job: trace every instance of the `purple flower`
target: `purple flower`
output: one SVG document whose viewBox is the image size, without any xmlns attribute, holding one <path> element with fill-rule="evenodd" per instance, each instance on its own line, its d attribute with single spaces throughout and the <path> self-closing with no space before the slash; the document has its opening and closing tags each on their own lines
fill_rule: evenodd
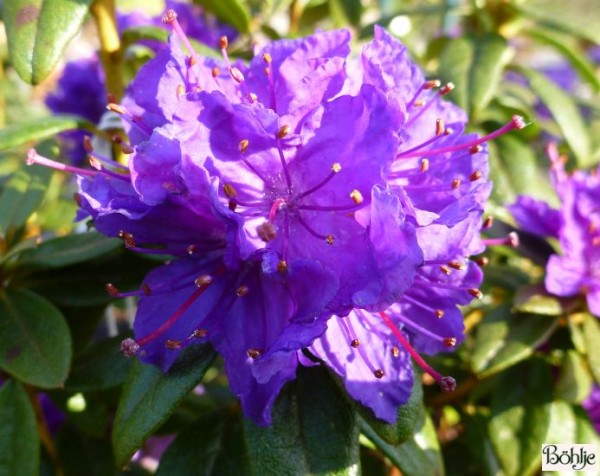
<svg viewBox="0 0 600 476">
<path fill-rule="evenodd" d="M 577 171 L 569 175 L 564 170 L 564 157 L 559 156 L 556 146 L 552 143 L 548 148 L 548 154 L 552 162 L 551 176 L 560 201 L 560 209 L 555 211 L 542 202 L 536 201 L 527 197 L 520 197 L 517 202 L 509 208 L 519 225 L 527 231 L 543 236 L 559 238 L 561 253 L 552 255 L 547 265 L 545 285 L 549 292 L 558 296 L 572 296 L 585 293 L 589 310 L 600 318 L 600 185 L 599 168 L 591 172 Z"/>
<path fill-rule="evenodd" d="M 594 428 L 599 435 L 600 433 L 600 387 L 595 383 L 592 390 L 586 399 L 582 402 L 582 406 L 586 411 Z"/>
<path fill-rule="evenodd" d="M 519 117 L 489 136 L 464 135 L 465 113 L 441 99 L 453 86 L 425 80 L 400 43 L 379 28 L 359 57 L 351 57 L 348 31 L 323 32 L 304 39 L 276 41 L 266 46 L 248 65 L 228 59 L 226 37 L 219 40 L 223 60 L 201 58 L 194 52 L 173 11 L 168 11 L 163 18 L 174 30 L 170 45 L 142 68 L 122 104 L 110 106 L 123 117 L 131 139 L 129 170 L 108 162 L 89 172 L 61 167 L 79 173 L 80 219 L 90 215 L 100 232 L 123 238 L 127 247 L 138 252 L 172 254 L 177 259 L 149 273 L 139 290 L 124 294 L 109 285 L 110 294 L 140 296 L 134 338 L 123 342 L 123 351 L 168 369 L 184 346 L 209 340 L 223 357 L 230 384 L 248 416 L 261 424 L 270 422 L 270 410 L 281 387 L 295 376 L 297 365 L 310 365 L 306 350 L 332 368 L 343 379 L 350 394 L 384 420 L 394 422 L 397 406 L 408 400 L 413 378 L 411 356 L 440 382 L 444 390 L 452 390 L 454 381 L 433 371 L 416 352 L 433 353 L 454 348 L 463 338 L 462 316 L 457 307 L 480 296 L 481 269 L 468 256 L 482 252 L 485 243 L 479 237 L 483 207 L 489 193 L 485 141 L 523 124 Z M 31 151 L 30 162 L 53 164 Z"/>
</svg>

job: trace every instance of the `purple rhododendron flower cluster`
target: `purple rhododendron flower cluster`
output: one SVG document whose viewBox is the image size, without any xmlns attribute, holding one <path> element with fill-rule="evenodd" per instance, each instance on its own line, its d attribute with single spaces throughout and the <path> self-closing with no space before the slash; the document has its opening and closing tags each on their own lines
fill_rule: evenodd
<svg viewBox="0 0 600 476">
<path fill-rule="evenodd" d="M 58 166 L 78 173 L 80 219 L 91 217 L 97 230 L 109 236 L 119 236 L 132 251 L 173 255 L 175 259 L 149 273 L 138 290 L 123 294 L 112 285 L 106 287 L 114 296 L 139 296 L 134 338 L 123 341 L 123 351 L 168 370 L 182 349 L 191 344 L 210 342 L 222 356 L 232 391 L 240 398 L 246 415 L 261 424 L 269 424 L 273 403 L 283 385 L 294 377 L 298 366 L 324 363 L 342 378 L 349 394 L 387 422 L 395 422 L 398 406 L 409 399 L 413 378 L 411 356 L 439 382 L 443 390 L 453 390 L 454 379 L 437 374 L 419 355 L 451 349 L 463 340 L 463 319 L 458 307 L 481 295 L 482 271 L 469 257 L 485 250 L 480 235 L 482 210 L 490 192 L 485 141 L 524 124 L 518 117 L 486 138 L 465 133 L 466 113 L 442 98 L 453 86 L 426 79 L 411 61 L 404 46 L 379 27 L 358 58 L 350 56 L 350 32 L 343 30 L 319 33 L 306 38 L 271 42 L 247 64 L 228 59 L 226 37 L 220 38 L 221 60 L 200 57 L 194 52 L 173 11 L 167 11 L 163 20 L 173 28 L 170 45 L 141 69 L 122 104 L 109 107 L 122 116 L 132 144 L 128 167 L 97 157 L 97 171 Z M 58 167 L 32 151 L 28 161 Z"/>
<path fill-rule="evenodd" d="M 554 295 L 566 297 L 582 294 L 586 295 L 589 311 L 600 318 L 600 167 L 590 173 L 579 170 L 567 175 L 564 168 L 566 158 L 559 155 L 555 143 L 548 146 L 548 154 L 552 163 L 551 178 L 561 203 L 560 209 L 554 209 L 544 202 L 525 196 L 518 197 L 517 202 L 509 207 L 518 224 L 523 230 L 540 236 L 558 239 L 561 247 L 561 253 L 552 255 L 548 261 L 545 282 L 546 290 Z"/>
</svg>

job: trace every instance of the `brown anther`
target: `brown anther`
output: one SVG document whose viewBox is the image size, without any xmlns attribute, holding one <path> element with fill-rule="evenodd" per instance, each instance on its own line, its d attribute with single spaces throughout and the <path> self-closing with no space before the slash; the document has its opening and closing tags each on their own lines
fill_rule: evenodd
<svg viewBox="0 0 600 476">
<path fill-rule="evenodd" d="M 456 388 L 456 382 L 454 378 L 449 376 L 445 376 L 441 378 L 441 379 L 438 383 L 440 388 L 443 393 L 449 393 L 453 392 Z"/>
<path fill-rule="evenodd" d="M 588 224 L 587 231 L 587 232 L 591 234 L 595 233 L 598 227 L 596 223 L 591 222 Z"/>
<path fill-rule="evenodd" d="M 125 154 L 130 155 L 128 154 L 133 154 L 135 150 L 134 149 L 133 147 L 127 144 L 122 144 L 121 147 L 121 151 Z"/>
<path fill-rule="evenodd" d="M 450 268 L 444 265 L 442 265 L 441 264 L 440 269 L 445 275 L 450 275 L 452 271 Z"/>
<path fill-rule="evenodd" d="M 124 242 L 126 248 L 130 249 L 135 247 L 135 241 L 134 236 L 130 233 L 123 233 L 122 238 Z"/>
<path fill-rule="evenodd" d="M 233 66 L 229 68 L 229 71 L 232 78 L 232 79 L 238 83 L 242 83 L 245 79 L 243 74 L 237 67 Z"/>
<path fill-rule="evenodd" d="M 436 121 L 435 134 L 436 136 L 440 136 L 444 133 L 445 129 L 445 125 L 442 119 L 440 118 L 439 117 Z"/>
<path fill-rule="evenodd" d="M 357 205 L 361 204 L 364 200 L 364 199 L 360 191 L 355 189 L 350 194 L 350 196 L 356 205 Z"/>
<path fill-rule="evenodd" d="M 226 49 L 228 46 L 228 40 L 227 36 L 224 35 L 219 38 L 219 49 Z"/>
<path fill-rule="evenodd" d="M 427 158 L 423 158 L 420 162 L 420 170 L 422 173 L 426 172 L 429 168 L 430 163 L 428 159 Z"/>
<path fill-rule="evenodd" d="M 450 267 L 456 270 L 462 271 L 462 270 L 466 269 L 466 265 L 456 260 L 452 260 L 447 263 Z"/>
<path fill-rule="evenodd" d="M 272 56 L 270 55 L 271 54 L 266 52 L 262 54 L 262 58 L 265 63 L 270 64 L 272 63 Z"/>
<path fill-rule="evenodd" d="M 483 147 L 479 144 L 472 146 L 468 149 L 469 154 L 473 155 L 482 151 Z"/>
<path fill-rule="evenodd" d="M 204 338 L 208 335 L 208 331 L 204 329 L 197 329 L 193 331 L 192 336 L 193 338 L 197 338 L 199 339 Z"/>
<path fill-rule="evenodd" d="M 474 298 L 478 299 L 482 299 L 483 295 L 483 294 L 479 289 L 475 288 L 471 288 L 469 289 L 468 290 L 469 294 L 471 294 Z"/>
<path fill-rule="evenodd" d="M 489 264 L 489 260 L 487 257 L 483 256 L 475 260 L 475 261 L 480 267 L 486 266 Z"/>
<path fill-rule="evenodd" d="M 193 255 L 195 253 L 197 246 L 194 244 L 192 244 L 188 246 L 186 250 L 189 255 Z"/>
<path fill-rule="evenodd" d="M 127 110 L 122 106 L 118 104 L 112 103 L 107 104 L 107 109 L 118 114 L 122 114 L 123 115 L 127 114 Z"/>
<path fill-rule="evenodd" d="M 458 189 L 461 183 L 461 180 L 459 179 L 454 179 L 452 182 L 451 187 L 452 185 L 452 189 Z"/>
<path fill-rule="evenodd" d="M 258 98 L 256 94 L 254 93 L 250 93 L 245 97 L 252 102 L 256 102 Z"/>
<path fill-rule="evenodd" d="M 100 161 L 98 159 L 91 155 L 87 155 L 88 163 L 89 163 L 91 167 L 97 170 L 102 170 L 102 165 Z"/>
<path fill-rule="evenodd" d="M 123 138 L 117 134 L 116 134 L 112 136 L 112 140 L 115 144 L 119 145 L 123 143 Z"/>
<path fill-rule="evenodd" d="M 334 173 L 339 173 L 342 169 L 342 168 L 341 164 L 336 162 L 332 164 L 331 169 Z"/>
<path fill-rule="evenodd" d="M 436 317 L 439 319 L 440 319 L 445 315 L 444 311 L 440 309 L 436 309 L 435 312 Z"/>
<path fill-rule="evenodd" d="M 256 227 L 257 234 L 264 242 L 268 242 L 273 240 L 277 235 L 276 228 L 273 223 L 267 220 L 260 225 Z"/>
<path fill-rule="evenodd" d="M 484 220 L 482 225 L 482 229 L 485 230 L 486 230 L 492 227 L 493 225 L 494 220 L 493 216 L 487 216 Z"/>
<path fill-rule="evenodd" d="M 249 291 L 249 290 L 248 286 L 244 285 L 240 285 L 236 290 L 236 294 L 238 297 L 242 297 L 247 295 Z"/>
<path fill-rule="evenodd" d="M 247 139 L 243 139 L 239 141 L 239 146 L 238 146 L 241 153 L 245 153 L 249 145 L 249 140 Z"/>
<path fill-rule="evenodd" d="M 89 153 L 93 152 L 93 148 L 92 143 L 90 137 L 86 135 L 83 139 L 83 144 L 85 151 Z"/>
<path fill-rule="evenodd" d="M 191 56 L 187 58 L 188 66 L 190 67 L 194 66 L 197 62 L 196 58 L 193 56 Z"/>
<path fill-rule="evenodd" d="M 268 76 L 271 74 L 271 70 L 267 65 L 264 69 L 264 73 L 267 77 Z"/>
<path fill-rule="evenodd" d="M 185 94 L 185 87 L 183 84 L 179 84 L 176 89 L 176 95 L 178 99 Z"/>
<path fill-rule="evenodd" d="M 327 234 L 325 239 L 327 244 L 329 245 L 333 245 L 334 243 L 334 239 L 333 235 L 329 234 Z"/>
<path fill-rule="evenodd" d="M 74 201 L 75 201 L 78 206 L 81 206 L 83 198 L 82 198 L 81 194 L 77 193 L 74 193 L 73 196 Z"/>
<path fill-rule="evenodd" d="M 249 357 L 254 360 L 260 357 L 261 353 L 260 349 L 252 348 L 247 351 L 248 358 Z"/>
<path fill-rule="evenodd" d="M 511 119 L 511 121 L 514 127 L 518 129 L 522 129 L 527 126 L 526 125 L 524 118 L 518 115 L 513 115 Z"/>
<path fill-rule="evenodd" d="M 150 296 L 152 293 L 151 289 L 149 285 L 145 283 L 143 283 L 141 287 L 142 291 L 145 296 Z"/>
<path fill-rule="evenodd" d="M 277 139 L 282 139 L 288 135 L 291 129 L 291 127 L 287 124 L 280 127 L 277 133 Z"/>
<path fill-rule="evenodd" d="M 237 202 L 236 204 L 235 200 L 230 200 L 228 204 L 228 207 L 231 211 L 235 211 L 237 207 Z"/>
<path fill-rule="evenodd" d="M 450 135 L 455 131 L 452 128 L 448 127 L 444 130 L 444 135 Z"/>
<path fill-rule="evenodd" d="M 219 68 L 217 67 L 213 67 L 211 73 L 213 77 L 214 78 L 218 77 L 220 72 Z"/>
<path fill-rule="evenodd" d="M 376 378 L 380 379 L 384 377 L 384 371 L 380 369 L 376 369 L 373 373 Z"/>
<path fill-rule="evenodd" d="M 286 260 L 280 260 L 277 265 L 277 271 L 282 274 L 286 273 L 288 270 L 288 264 Z"/>
<path fill-rule="evenodd" d="M 516 248 L 519 246 L 520 240 L 519 242 L 519 237 L 517 233 L 513 231 L 508 234 L 507 238 L 509 246 Z"/>
<path fill-rule="evenodd" d="M 440 87 L 441 83 L 441 81 L 436 79 L 437 80 L 429 80 L 425 82 L 423 86 L 423 90 L 429 90 Z"/>
<path fill-rule="evenodd" d="M 425 105 L 426 103 L 426 101 L 422 99 L 420 99 L 415 101 L 414 101 L 413 105 L 417 107 L 421 107 Z"/>
<path fill-rule="evenodd" d="M 446 95 L 450 93 L 455 87 L 455 86 L 453 83 L 449 82 L 448 83 L 441 87 L 440 90 L 440 95 Z"/>
<path fill-rule="evenodd" d="M 182 346 L 182 341 L 170 339 L 165 342 L 165 347 L 169 350 L 176 350 L 181 348 Z"/>
<path fill-rule="evenodd" d="M 592 246 L 596 247 L 600 246 L 600 236 L 599 236 L 592 238 Z"/>
<path fill-rule="evenodd" d="M 236 197 L 237 193 L 234 187 L 234 186 L 229 183 L 225 183 L 223 186 L 224 192 L 226 196 L 227 197 L 231 199 L 232 198 Z"/>
<path fill-rule="evenodd" d="M 205 274 L 200 276 L 194 280 L 194 284 L 198 287 L 204 287 L 210 285 L 213 281 L 213 280 L 212 276 L 208 274 Z"/>
<path fill-rule="evenodd" d="M 161 19 L 163 23 L 168 24 L 169 24 L 177 20 L 178 16 L 176 12 L 172 9 L 168 9 L 162 16 Z"/>
<path fill-rule="evenodd" d="M 393 357 L 398 358 L 400 355 L 400 351 L 398 347 L 394 346 L 391 350 Z"/>
<path fill-rule="evenodd" d="M 126 338 L 121 342 L 120 347 L 121 352 L 126 356 L 129 357 L 136 355 L 139 352 L 140 348 L 136 341 L 131 338 Z"/>
<path fill-rule="evenodd" d="M 360 343 L 359 339 L 353 339 L 351 342 L 351 346 L 354 348 L 358 348 L 360 344 Z"/>
<path fill-rule="evenodd" d="M 451 337 L 449 338 L 444 338 L 443 341 L 444 345 L 449 348 L 454 347 L 456 346 L 457 340 L 455 337 Z"/>
<path fill-rule="evenodd" d="M 114 297 L 118 297 L 120 293 L 116 286 L 111 283 L 107 283 L 105 286 L 105 289 L 110 296 Z"/>
<path fill-rule="evenodd" d="M 478 170 L 476 170 L 470 175 L 469 180 L 472 182 L 478 180 L 482 177 L 482 172 Z"/>
</svg>

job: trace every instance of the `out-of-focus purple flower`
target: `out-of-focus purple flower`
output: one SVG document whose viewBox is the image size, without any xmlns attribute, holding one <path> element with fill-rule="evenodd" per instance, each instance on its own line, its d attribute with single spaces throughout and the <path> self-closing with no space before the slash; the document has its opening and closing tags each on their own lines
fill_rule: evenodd
<svg viewBox="0 0 600 476">
<path fill-rule="evenodd" d="M 148 274 L 138 291 L 139 306 L 134 328 L 136 338 L 123 341 L 123 351 L 168 369 L 182 348 L 189 344 L 210 341 L 223 357 L 232 390 L 241 399 L 246 415 L 262 424 L 270 422 L 270 408 L 283 385 L 294 377 L 298 365 L 308 365 L 306 349 L 341 376 L 350 394 L 384 420 L 394 422 L 398 405 L 408 400 L 413 378 L 410 355 L 448 391 L 455 383 L 432 370 L 416 352 L 433 353 L 454 348 L 463 338 L 462 316 L 457 307 L 480 296 L 481 270 L 468 257 L 485 249 L 479 235 L 483 208 L 490 191 L 485 141 L 524 124 L 519 117 L 487 137 L 465 134 L 465 113 L 441 99 L 453 86 L 426 80 L 399 43 L 379 27 L 359 57 L 351 57 L 348 31 L 323 32 L 303 39 L 275 41 L 264 48 L 248 65 L 228 58 L 226 37 L 219 40 L 224 60 L 201 58 L 193 50 L 172 9 L 163 18 L 174 30 L 169 46 L 143 67 L 122 104 L 109 106 L 123 118 L 131 140 L 129 168 L 106 163 L 93 172 L 61 167 L 79 173 L 81 218 L 91 216 L 100 232 L 123 238 L 127 247 L 138 252 L 171 254 L 178 258 Z M 53 165 L 32 150 L 29 161 Z M 124 295 L 112 286 L 108 286 L 112 295 Z"/>
<path fill-rule="evenodd" d="M 547 265 L 545 284 L 548 291 L 553 294 L 566 297 L 581 294 L 586 295 L 588 307 L 593 314 L 600 317 L 600 177 L 598 168 L 590 173 L 579 170 L 567 175 L 564 168 L 565 158 L 559 155 L 556 146 L 552 143 L 547 150 L 552 163 L 551 177 L 561 203 L 559 210 L 553 210 L 543 203 L 526 198 L 521 198 L 513 205 L 509 207 L 519 225 L 527 231 L 543 236 L 557 237 L 560 241 L 561 253 L 552 255 Z"/>
<path fill-rule="evenodd" d="M 132 461 L 138 463 L 145 469 L 152 472 L 155 472 L 159 464 L 163 454 L 171 444 L 175 438 L 175 434 L 168 434 L 166 435 L 158 435 L 152 436 L 146 440 L 142 448 L 137 451 L 132 458 Z"/>
<path fill-rule="evenodd" d="M 582 406 L 586 411 L 594 428 L 599 435 L 600 433 L 600 386 L 594 383 L 592 390 L 587 398 L 582 402 Z"/>
</svg>

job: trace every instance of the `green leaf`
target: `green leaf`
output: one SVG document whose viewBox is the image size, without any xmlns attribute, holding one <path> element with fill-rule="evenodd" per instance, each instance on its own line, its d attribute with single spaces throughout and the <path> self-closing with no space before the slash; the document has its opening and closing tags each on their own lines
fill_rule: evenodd
<svg viewBox="0 0 600 476">
<path fill-rule="evenodd" d="M 541 360 L 533 359 L 507 371 L 502 377 L 492 396 L 490 409 L 491 413 L 489 432 L 493 446 L 506 476 L 528 476 L 537 472 L 541 459 L 541 445 L 545 440 L 550 422 L 550 410 L 552 379 L 549 366 Z"/>
<path fill-rule="evenodd" d="M 359 452 L 357 418 L 352 405 L 324 368 L 316 367 L 310 368 L 300 367 L 298 371 L 297 380 L 286 386 L 278 398 L 273 411 L 273 424 L 268 427 L 260 427 L 247 420 L 244 427 L 248 454 L 253 474 L 268 475 L 301 475 L 310 474 L 333 475 L 355 475 L 359 469 Z"/>
<path fill-rule="evenodd" d="M 423 389 L 419 372 L 415 371 L 415 376 L 409 401 L 405 404 L 398 407 L 397 420 L 395 424 L 389 424 L 376 418 L 373 414 L 371 410 L 358 404 L 359 414 L 368 425 L 386 442 L 395 445 L 401 444 L 411 438 L 415 432 L 423 425 L 426 412 L 423 402 Z"/>
<path fill-rule="evenodd" d="M 583 336 L 587 353 L 587 358 L 591 372 L 596 382 L 600 384 L 600 323 L 598 323 L 598 319 L 589 314 L 586 313 L 583 318 Z"/>
<path fill-rule="evenodd" d="M 503 70 L 510 60 L 513 53 L 505 39 L 499 35 L 488 34 L 480 36 L 464 36 L 448 41 L 440 57 L 439 75 L 443 80 L 454 83 L 456 89 L 448 96 L 462 108 L 468 111 L 471 117 L 476 117 L 489 103 L 495 95 L 503 75 Z"/>
<path fill-rule="evenodd" d="M 532 69 L 524 68 L 518 69 L 529 81 L 531 87 L 541 100 L 551 112 L 554 119 L 560 128 L 564 137 L 575 155 L 579 166 L 583 167 L 593 165 L 589 162 L 591 158 L 591 148 L 590 137 L 580 112 L 574 100 L 570 95 L 555 84 L 543 74 Z"/>
<path fill-rule="evenodd" d="M 13 380 L 8 380 L 0 388 L 0 474 L 4 475 L 35 476 L 39 475 L 40 453 L 40 445 L 37 430 L 35 413 L 27 395 L 21 384 Z"/>
<path fill-rule="evenodd" d="M 57 449 L 64 476 L 103 476 L 116 475 L 114 457 L 110 443 L 106 438 L 95 438 L 78 432 L 68 424 L 62 426 L 57 437 Z"/>
<path fill-rule="evenodd" d="M 70 41 L 79 31 L 88 11 L 91 0 L 12 0 L 4 2 L 3 17 L 7 36 L 9 53 L 14 67 L 21 78 L 25 81 L 32 84 L 38 84 L 48 76 L 59 60 L 64 50 Z"/>
<path fill-rule="evenodd" d="M 439 444 L 435 427 L 430 417 L 426 417 L 424 425 L 415 435 L 412 439 L 399 446 L 391 445 L 383 440 L 368 424 L 361 419 L 360 424 L 361 432 L 395 465 L 401 470 L 404 476 L 444 476 L 444 467 Z"/>
<path fill-rule="evenodd" d="M 0 129 L 0 151 L 8 150 L 30 142 L 38 142 L 44 139 L 50 138 L 55 136 L 59 133 L 67 130 L 80 129 L 88 130 L 93 132 L 95 129 L 93 125 L 85 119 L 74 115 L 56 115 L 10 125 Z"/>
<path fill-rule="evenodd" d="M 341 27 L 350 24 L 356 26 L 360 26 L 363 8 L 360 0 L 329 0 L 329 5 L 331 17 L 334 19 L 336 26 Z"/>
<path fill-rule="evenodd" d="M 25 382 L 43 388 L 55 388 L 63 385 L 70 367 L 72 350 L 69 329 L 60 311 L 39 295 L 26 290 L 7 288 L 0 292 L 0 367 Z"/>
<path fill-rule="evenodd" d="M 214 13 L 217 18 L 224 22 L 229 24 L 236 28 L 239 32 L 247 34 L 250 33 L 250 14 L 245 3 L 240 0 L 196 0 L 196 3 L 200 4 L 206 11 Z"/>
<path fill-rule="evenodd" d="M 137 26 L 139 27 L 129 28 L 123 31 L 122 38 L 122 45 L 124 49 L 135 43 L 149 40 L 162 43 L 166 43 L 170 33 L 165 29 L 153 26 Z M 207 57 L 222 58 L 221 53 L 190 37 L 189 40 L 195 52 L 202 56 Z M 214 45 L 215 49 L 218 45 Z"/>
<path fill-rule="evenodd" d="M 78 357 L 74 360 L 71 372 L 65 384 L 66 389 L 72 391 L 91 391 L 102 390 L 122 384 L 127 380 L 127 376 L 133 363 L 132 359 L 126 359 L 120 351 L 120 346 L 123 336 L 118 336 L 111 339 L 107 339 L 96 343 L 89 347 Z"/>
<path fill-rule="evenodd" d="M 592 388 L 592 379 L 586 366 L 586 362 L 579 353 L 573 350 L 569 350 L 564 353 L 559 376 L 555 386 L 556 396 L 571 403 L 579 403 L 585 399 L 589 394 Z"/>
<path fill-rule="evenodd" d="M 513 311 L 519 312 L 553 316 L 557 316 L 562 314 L 562 307 L 560 301 L 555 296 L 547 294 L 544 285 L 540 284 L 530 285 L 524 286 L 520 288 L 514 300 Z"/>
<path fill-rule="evenodd" d="M 474 344 L 471 359 L 472 370 L 477 373 L 479 378 L 484 378 L 494 374 L 527 358 L 532 355 L 538 345 L 545 341 L 554 331 L 558 325 L 558 319 L 549 317 L 529 314 L 513 314 L 508 305 L 504 304 L 496 308 L 485 316 L 484 320 L 478 325 L 477 335 Z"/>
<path fill-rule="evenodd" d="M 250 468 L 246 453 L 243 434 L 242 415 L 238 406 L 234 408 L 222 408 L 207 414 L 190 423 L 189 427 L 180 433 L 162 456 L 156 476 L 187 476 L 193 474 L 197 476 L 220 475 L 234 474 L 238 476 L 250 474 Z"/>
<path fill-rule="evenodd" d="M 108 238 L 96 232 L 89 232 L 56 238 L 44 242 L 35 248 L 24 251 L 21 255 L 18 261 L 18 266 L 38 269 L 57 268 L 67 266 L 101 257 L 122 247 L 122 240 L 114 238 Z"/>
<path fill-rule="evenodd" d="M 550 444 L 600 444 L 600 438 L 593 427 L 586 412 L 579 406 L 575 406 L 560 400 L 553 400 L 550 406 L 550 423 L 546 437 L 544 442 Z"/>
<path fill-rule="evenodd" d="M 4 186 L 0 196 L 0 236 L 5 236 L 12 230 L 22 227 L 31 214 L 37 209 L 44 198 L 52 172 L 51 170 L 45 167 L 39 167 L 28 169 L 22 168 L 13 174 Z"/>
<path fill-rule="evenodd" d="M 115 419 L 112 439 L 117 465 L 122 466 L 126 464 L 137 449 L 141 447 L 143 443 L 169 416 L 174 410 L 182 399 L 197 385 L 212 362 L 216 354 L 209 346 L 190 346 L 183 351 L 181 356 L 168 373 L 163 373 L 160 368 L 135 361 L 119 402 Z"/>
</svg>

